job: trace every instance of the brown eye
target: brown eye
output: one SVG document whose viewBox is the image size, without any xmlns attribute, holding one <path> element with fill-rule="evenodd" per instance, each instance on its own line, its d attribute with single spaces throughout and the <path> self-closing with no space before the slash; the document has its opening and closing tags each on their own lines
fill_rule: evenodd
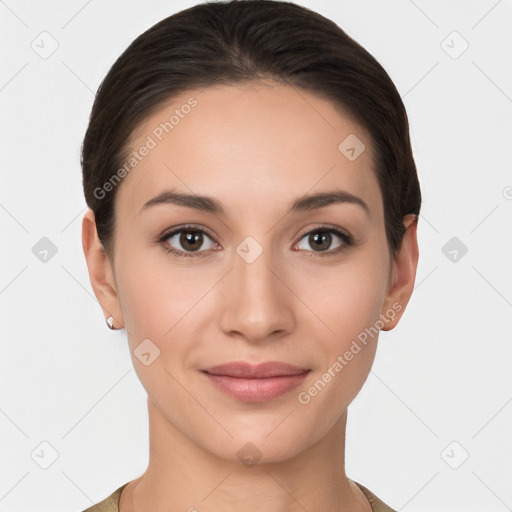
<svg viewBox="0 0 512 512">
<path fill-rule="evenodd" d="M 335 255 L 346 249 L 353 244 L 352 236 L 336 228 L 324 227 L 326 228 L 319 228 L 304 235 L 296 246 L 300 249 L 313 253 L 318 253 L 318 255 Z M 306 247 L 303 246 L 303 240 L 306 240 Z"/>
<path fill-rule="evenodd" d="M 203 237 L 201 232 L 195 231 L 183 231 L 179 237 L 179 241 L 181 245 L 185 250 L 194 251 L 198 250 L 201 246 L 203 242 Z"/>
<path fill-rule="evenodd" d="M 308 241 L 310 245 L 314 251 L 320 251 L 329 249 L 332 242 L 332 236 L 329 232 L 325 231 L 320 231 L 315 233 L 309 234 Z"/>
<path fill-rule="evenodd" d="M 164 236 L 161 241 L 169 252 L 186 256 L 191 255 L 186 253 L 204 253 L 211 249 L 217 248 L 217 244 L 202 230 L 186 228 L 181 228 L 183 229 L 176 230 Z"/>
</svg>

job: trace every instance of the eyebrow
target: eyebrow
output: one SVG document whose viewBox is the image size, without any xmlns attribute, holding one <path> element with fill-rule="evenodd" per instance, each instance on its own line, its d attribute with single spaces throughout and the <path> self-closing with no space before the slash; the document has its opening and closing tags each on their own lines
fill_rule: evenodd
<svg viewBox="0 0 512 512">
<path fill-rule="evenodd" d="M 146 202 L 142 207 L 141 212 L 153 206 L 164 204 L 173 204 L 190 208 L 222 216 L 226 215 L 224 208 L 216 199 L 210 197 L 191 194 L 180 193 L 173 190 L 166 190 Z M 357 196 L 342 190 L 335 190 L 328 192 L 323 192 L 310 195 L 304 196 L 294 201 L 288 211 L 288 213 L 306 211 L 318 209 L 328 206 L 332 204 L 345 203 L 354 204 L 360 206 L 368 215 L 370 211 L 367 203 Z"/>
</svg>

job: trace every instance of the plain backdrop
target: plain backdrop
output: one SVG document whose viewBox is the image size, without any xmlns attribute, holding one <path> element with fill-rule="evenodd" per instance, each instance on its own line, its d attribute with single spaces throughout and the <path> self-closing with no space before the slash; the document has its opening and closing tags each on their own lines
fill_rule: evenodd
<svg viewBox="0 0 512 512">
<path fill-rule="evenodd" d="M 410 119 L 412 142 L 424 199 L 419 226 L 420 259 L 415 292 L 398 328 L 381 334 L 374 366 L 363 389 L 349 408 L 346 469 L 349 477 L 365 485 L 394 508 L 408 512 L 476 511 L 499 512 L 512 509 L 512 333 L 512 242 L 512 1 L 305 0 L 298 2 L 329 17 L 373 54 L 389 73 L 404 100 Z M 109 332 L 90 285 L 81 244 L 81 220 L 85 211 L 78 155 L 95 92 L 113 62 L 136 36 L 163 18 L 196 3 L 192 1 L 8 0 L 0 2 L 0 126 L 1 154 L 0 221 L 1 229 L 0 300 L 1 322 L 0 389 L 0 511 L 81 511 L 145 471 L 148 458 L 146 395 L 133 370 L 124 332 Z"/>
</svg>

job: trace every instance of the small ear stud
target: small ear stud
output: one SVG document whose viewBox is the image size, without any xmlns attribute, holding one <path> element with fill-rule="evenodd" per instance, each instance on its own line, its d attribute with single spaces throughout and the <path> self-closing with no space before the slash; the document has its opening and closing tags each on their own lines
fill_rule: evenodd
<svg viewBox="0 0 512 512">
<path fill-rule="evenodd" d="M 114 330 L 114 320 L 113 316 L 109 316 L 106 320 L 106 322 L 108 326 L 111 330 Z"/>
</svg>

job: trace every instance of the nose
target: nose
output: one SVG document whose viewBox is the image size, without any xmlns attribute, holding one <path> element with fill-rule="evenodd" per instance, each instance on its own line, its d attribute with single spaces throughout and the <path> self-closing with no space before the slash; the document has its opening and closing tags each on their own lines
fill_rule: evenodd
<svg viewBox="0 0 512 512">
<path fill-rule="evenodd" d="M 294 329 L 295 319 L 293 308 L 294 297 L 289 288 L 285 274 L 279 266 L 277 262 L 272 260 L 271 251 L 264 250 L 254 261 L 249 262 L 235 253 L 233 257 L 233 268 L 223 281 L 222 296 L 219 303 L 221 308 L 220 319 L 221 328 L 228 336 L 235 337 L 254 343 L 259 343 L 283 337 Z"/>
</svg>

